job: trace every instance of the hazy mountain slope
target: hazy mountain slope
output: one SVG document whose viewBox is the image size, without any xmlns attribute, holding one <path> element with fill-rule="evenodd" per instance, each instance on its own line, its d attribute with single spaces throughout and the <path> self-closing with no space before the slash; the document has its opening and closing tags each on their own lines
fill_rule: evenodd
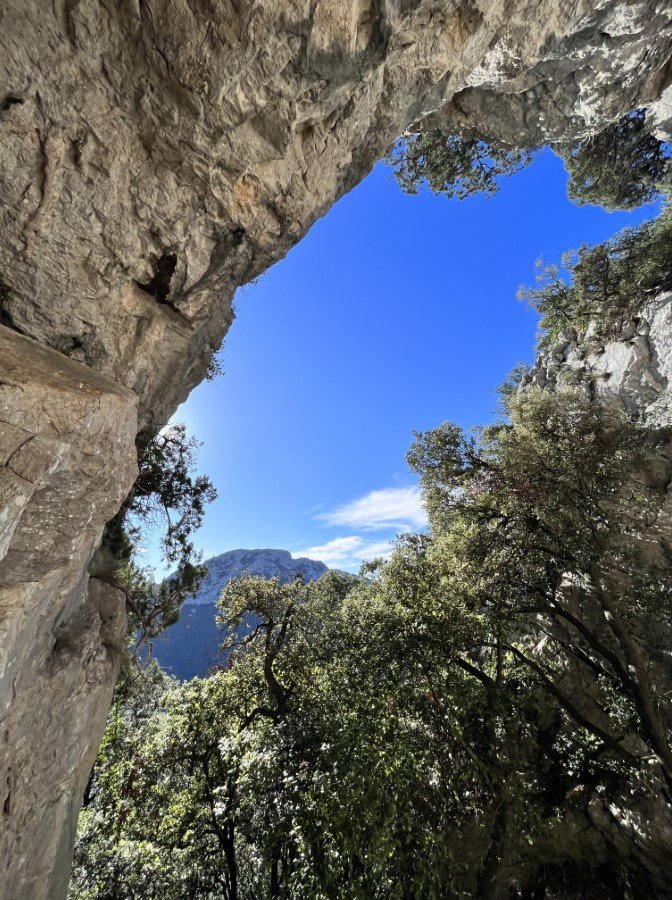
<svg viewBox="0 0 672 900">
<path fill-rule="evenodd" d="M 278 576 L 283 584 L 289 582 L 299 573 L 308 581 L 317 579 L 327 571 L 326 564 L 305 558 L 294 559 L 288 551 L 275 549 L 242 550 L 238 549 L 221 554 L 206 561 L 208 570 L 198 593 L 184 604 L 179 621 L 165 631 L 163 635 L 154 642 L 154 653 L 159 663 L 166 671 L 182 680 L 205 675 L 216 660 L 216 653 L 220 640 L 215 621 L 217 599 L 224 585 L 245 572 L 269 578 Z"/>
</svg>

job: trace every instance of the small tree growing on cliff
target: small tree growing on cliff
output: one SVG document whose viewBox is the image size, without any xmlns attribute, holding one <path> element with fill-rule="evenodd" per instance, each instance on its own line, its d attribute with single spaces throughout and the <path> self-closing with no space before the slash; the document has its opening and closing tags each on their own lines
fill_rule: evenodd
<svg viewBox="0 0 672 900">
<path fill-rule="evenodd" d="M 131 618 L 131 627 L 139 632 L 138 647 L 143 645 L 177 620 L 183 599 L 197 590 L 204 572 L 190 536 L 201 526 L 207 504 L 216 499 L 216 490 L 207 475 L 193 475 L 197 440 L 187 437 L 185 425 L 175 424 L 158 433 L 146 428 L 137 435 L 139 473 L 132 490 L 119 512 L 107 528 L 106 545 L 120 563 L 115 578 L 126 594 Z M 162 533 L 161 542 L 166 562 L 175 567 L 173 574 L 157 586 L 149 571 L 140 567 L 136 561 L 136 549 L 149 531 Z"/>
<path fill-rule="evenodd" d="M 569 175 L 568 197 L 579 204 L 594 203 L 609 209 L 630 209 L 657 199 L 666 189 L 670 176 L 672 155 L 668 144 L 659 140 L 648 131 L 645 110 L 639 108 L 596 134 L 574 142 L 555 144 L 553 148 L 563 159 Z M 438 128 L 406 136 L 395 145 L 389 159 L 399 185 L 406 193 L 416 193 L 425 182 L 434 193 L 461 199 L 479 193 L 491 196 L 497 192 L 502 178 L 517 173 L 532 160 L 533 150 L 511 147 L 472 132 L 446 134 Z"/>
<path fill-rule="evenodd" d="M 541 315 L 542 343 L 547 344 L 556 339 L 561 331 L 573 327 L 584 330 L 591 322 L 601 333 L 614 329 L 634 315 L 640 306 L 655 292 L 672 289 L 672 207 L 667 207 L 657 219 L 644 223 L 636 228 L 627 228 L 602 244 L 582 247 L 563 255 L 562 268 L 554 265 L 542 267 L 535 287 L 519 289 L 519 298 L 528 302 Z"/>
<path fill-rule="evenodd" d="M 668 144 L 659 140 L 648 132 L 645 109 L 639 109 L 628 114 L 598 133 L 571 144 L 554 148 L 563 159 L 570 178 L 568 185 L 568 197 L 579 204 L 593 203 L 611 210 L 630 209 L 657 200 L 670 176 L 670 149 Z"/>
<path fill-rule="evenodd" d="M 425 182 L 433 192 L 448 197 L 462 199 L 480 192 L 490 197 L 497 192 L 501 178 L 516 173 L 526 166 L 532 159 L 532 150 L 511 148 L 479 136 L 465 136 L 459 133 L 445 134 L 437 128 L 430 131 L 409 135 L 397 143 L 389 158 L 396 178 L 402 190 L 415 195 Z"/>
</svg>

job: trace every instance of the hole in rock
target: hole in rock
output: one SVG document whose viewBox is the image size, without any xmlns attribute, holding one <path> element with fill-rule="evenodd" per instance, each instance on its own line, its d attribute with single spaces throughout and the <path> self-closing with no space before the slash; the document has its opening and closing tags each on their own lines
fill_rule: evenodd
<svg viewBox="0 0 672 900">
<path fill-rule="evenodd" d="M 6 95 L 0 104 L 0 111 L 5 112 L 9 110 L 11 106 L 16 105 L 23 105 L 24 100 L 10 93 Z"/>
<path fill-rule="evenodd" d="M 176 268 L 177 262 L 177 254 L 170 252 L 165 252 L 154 264 L 154 275 L 152 279 L 146 283 L 137 282 L 139 288 L 145 292 L 155 297 L 158 302 L 172 306 L 168 299 L 171 280 Z"/>
</svg>

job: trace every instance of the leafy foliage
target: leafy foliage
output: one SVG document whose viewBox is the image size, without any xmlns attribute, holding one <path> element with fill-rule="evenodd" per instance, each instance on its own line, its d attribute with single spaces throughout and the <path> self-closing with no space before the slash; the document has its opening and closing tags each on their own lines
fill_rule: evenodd
<svg viewBox="0 0 672 900">
<path fill-rule="evenodd" d="M 146 669 L 130 665 L 128 658 L 124 664 L 93 773 L 86 791 L 79 823 L 79 835 L 75 850 L 71 896 L 89 899 L 151 896 L 152 870 L 157 861 L 150 840 L 129 841 L 125 835 L 134 818 L 137 799 L 137 777 L 143 763 L 143 741 L 153 722 L 153 715 L 160 713 L 162 697 L 172 684 L 153 661 Z"/>
<path fill-rule="evenodd" d="M 645 109 L 639 109 L 630 113 L 598 133 L 568 146 L 556 148 L 564 160 L 570 179 L 568 186 L 568 197 L 579 204 L 592 203 L 613 210 L 634 208 L 658 198 L 670 175 L 670 150 L 667 144 L 655 138 L 647 130 Z"/>
<path fill-rule="evenodd" d="M 403 191 L 413 194 L 417 193 L 424 182 L 435 193 L 462 199 L 477 193 L 483 193 L 490 197 L 498 191 L 500 178 L 518 172 L 530 162 L 532 157 L 531 151 L 507 147 L 478 137 L 467 137 L 460 134 L 445 135 L 439 129 L 410 135 L 397 143 L 389 158 L 396 178 Z"/>
<path fill-rule="evenodd" d="M 618 850 L 590 824 L 596 803 L 668 803 L 672 780 L 670 701 L 665 692 L 672 621 L 672 577 L 656 536 L 659 497 L 642 489 L 635 475 L 666 434 L 638 431 L 628 421 L 567 390 L 505 398 L 509 420 L 468 436 L 449 423 L 416 438 L 408 459 L 420 478 L 430 519 L 430 533 L 402 537 L 390 561 L 373 566 L 360 579 L 334 572 L 311 584 L 244 577 L 226 586 L 219 604 L 227 664 L 211 677 L 171 688 L 150 714 L 122 741 L 113 714 L 83 820 L 72 897 L 83 897 L 366 898 L 657 896 L 634 854 Z"/>
<path fill-rule="evenodd" d="M 206 371 L 205 378 L 206 381 L 213 381 L 224 375 L 223 360 L 223 350 L 224 346 L 223 342 L 218 349 L 213 351 Z"/>
<path fill-rule="evenodd" d="M 669 145 L 649 134 L 645 110 L 638 108 L 596 134 L 569 144 L 556 144 L 553 148 L 562 158 L 569 174 L 568 197 L 579 204 L 594 203 L 609 209 L 631 209 L 657 199 L 667 190 L 670 176 L 671 154 Z M 403 191 L 415 194 L 425 182 L 434 193 L 462 199 L 480 192 L 490 197 L 497 192 L 502 178 L 517 173 L 532 161 L 534 150 L 507 146 L 472 132 L 446 134 L 437 128 L 407 136 L 397 142 L 388 160 Z"/>
<path fill-rule="evenodd" d="M 670 639 L 672 624 L 672 582 L 667 557 L 651 558 L 645 549 L 658 500 L 645 498 L 630 482 L 636 464 L 642 465 L 642 435 L 626 420 L 567 391 L 556 394 L 534 391 L 509 403 L 511 422 L 484 430 L 479 439 L 465 437 L 452 425 L 420 436 L 410 453 L 410 464 L 419 472 L 442 560 L 452 559 L 478 608 L 503 627 L 492 648 L 528 667 L 539 687 L 548 692 L 568 716 L 618 761 L 636 770 L 648 756 L 659 758 L 662 784 L 672 786 L 671 709 L 658 703 L 651 649 Z M 560 687 L 568 671 L 580 672 L 597 685 L 590 697 L 568 697 Z M 628 741 L 620 737 L 622 724 L 613 714 L 613 693 L 619 696 L 621 709 L 628 708 Z M 640 642 L 643 635 L 658 631 L 658 640 Z M 632 749 L 635 736 L 647 751 Z M 544 652 L 534 652 L 543 634 Z M 515 643 L 508 635 L 522 634 Z"/>
<path fill-rule="evenodd" d="M 140 632 L 136 651 L 177 620 L 183 599 L 197 590 L 204 573 L 190 536 L 201 526 L 207 504 L 215 499 L 216 492 L 209 478 L 203 475 L 193 476 L 197 440 L 187 437 L 185 426 L 177 423 L 156 434 L 150 429 L 142 430 L 137 437 L 139 473 L 131 492 L 118 514 L 107 528 L 106 544 L 120 564 L 114 578 L 126 593 L 132 629 Z M 165 560 L 176 568 L 173 574 L 157 586 L 150 571 L 139 566 L 134 557 L 134 549 L 140 545 L 146 530 L 159 531 Z"/>
<path fill-rule="evenodd" d="M 584 246 L 563 256 L 562 267 L 551 265 L 542 268 L 537 278 L 537 287 L 520 289 L 519 297 L 535 308 L 541 317 L 540 324 L 544 334 L 543 342 L 547 344 L 557 339 L 561 332 L 569 328 L 586 329 L 591 322 L 599 334 L 608 334 L 629 320 L 654 292 L 672 289 L 672 209 L 668 205 L 658 218 L 634 228 L 625 229 L 605 243 L 592 247 Z"/>
<path fill-rule="evenodd" d="M 197 440 L 187 437 L 185 425 L 175 424 L 156 435 L 147 429 L 138 434 L 138 461 L 139 471 L 128 506 L 130 521 L 128 528 L 131 539 L 140 536 L 141 526 L 133 519 L 146 522 L 159 517 L 165 525 L 163 544 L 166 559 L 171 563 L 178 563 L 186 557 L 192 556 L 195 551 L 189 537 L 202 523 L 206 505 L 217 497 L 209 477 L 203 475 L 193 476 Z"/>
</svg>

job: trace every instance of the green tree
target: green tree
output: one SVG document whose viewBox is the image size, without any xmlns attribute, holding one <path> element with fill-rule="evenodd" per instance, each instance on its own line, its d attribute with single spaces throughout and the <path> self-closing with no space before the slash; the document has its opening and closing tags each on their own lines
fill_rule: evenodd
<svg viewBox="0 0 672 900">
<path fill-rule="evenodd" d="M 588 203 L 600 205 L 610 210 L 631 209 L 657 199 L 665 188 L 670 175 L 670 150 L 668 144 L 655 138 L 648 130 L 645 109 L 637 109 L 596 134 L 569 145 L 559 145 L 554 148 L 563 159 L 570 178 L 568 185 L 568 198 L 582 205 Z"/>
<path fill-rule="evenodd" d="M 131 629 L 138 634 L 136 650 L 143 646 L 149 646 L 149 642 L 177 619 L 184 599 L 197 590 L 204 572 L 191 537 L 202 523 L 206 506 L 216 498 L 216 491 L 210 479 L 204 475 L 194 475 L 197 440 L 187 437 L 185 425 L 175 423 L 157 434 L 150 428 L 140 431 L 136 439 L 139 472 L 131 491 L 116 517 L 108 525 L 104 538 L 104 544 L 111 571 L 108 576 L 125 592 L 129 609 Z M 145 538 L 151 539 L 160 536 L 164 560 L 175 569 L 168 578 L 157 584 L 151 571 L 138 565 L 136 549 Z"/>
<path fill-rule="evenodd" d="M 407 193 L 415 194 L 425 182 L 433 192 L 451 198 L 463 199 L 474 194 L 481 193 L 491 196 L 497 192 L 501 178 L 516 173 L 526 166 L 532 159 L 532 151 L 508 147 L 485 139 L 479 136 L 465 136 L 459 133 L 447 135 L 438 130 L 409 135 L 397 142 L 388 160 L 400 186 Z"/>
<path fill-rule="evenodd" d="M 479 609 L 490 612 L 490 621 L 501 622 L 502 646 L 498 637 L 493 647 L 529 667 L 540 687 L 549 692 L 573 721 L 601 742 L 602 750 L 637 771 L 654 758 L 665 791 L 672 787 L 671 706 L 661 700 L 663 670 L 655 649 L 672 637 L 672 582 L 667 555 L 647 551 L 647 543 L 658 547 L 663 536 L 652 526 L 660 500 L 654 495 L 647 497 L 632 479 L 637 466 L 645 466 L 646 442 L 665 443 L 665 434 L 640 432 L 623 417 L 566 390 L 555 394 L 535 390 L 509 402 L 510 421 L 468 438 L 452 425 L 419 436 L 409 455 L 409 463 L 420 475 L 443 560 L 452 558 Z M 573 699 L 563 692 L 562 684 L 569 670 L 579 679 L 593 679 L 595 690 Z M 549 653 L 535 654 L 532 650 L 543 634 Z M 630 727 L 624 736 L 621 716 L 627 707 Z M 614 693 L 621 697 L 617 715 L 611 716 Z M 528 634 L 515 641 L 510 638 L 519 626 Z"/>
</svg>

